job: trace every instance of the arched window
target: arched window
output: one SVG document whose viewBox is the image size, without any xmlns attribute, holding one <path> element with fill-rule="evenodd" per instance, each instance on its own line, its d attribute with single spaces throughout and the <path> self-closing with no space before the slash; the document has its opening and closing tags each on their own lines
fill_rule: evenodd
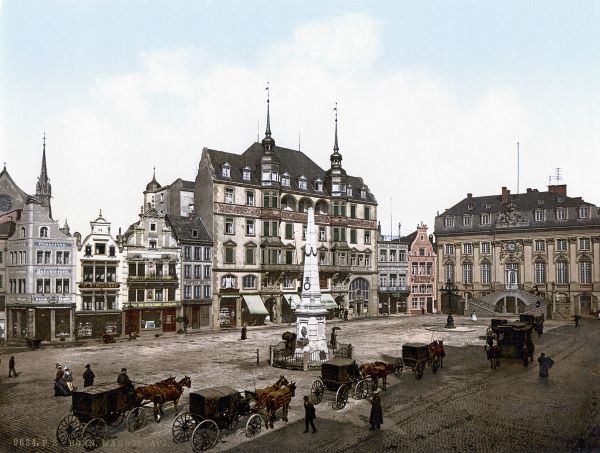
<svg viewBox="0 0 600 453">
<path fill-rule="evenodd" d="M 221 288 L 236 288 L 237 286 L 237 280 L 236 276 L 229 274 L 224 276 L 221 279 Z"/>
<path fill-rule="evenodd" d="M 369 284 L 367 280 L 363 278 L 358 278 L 351 282 L 349 290 L 349 300 L 353 301 L 354 300 L 368 300 Z"/>
<path fill-rule="evenodd" d="M 21 238 L 25 238 L 26 236 L 26 231 L 25 227 L 21 227 L 20 232 L 20 236 Z"/>
<path fill-rule="evenodd" d="M 48 237 L 48 228 L 44 226 L 40 228 L 40 237 L 44 238 Z"/>
</svg>

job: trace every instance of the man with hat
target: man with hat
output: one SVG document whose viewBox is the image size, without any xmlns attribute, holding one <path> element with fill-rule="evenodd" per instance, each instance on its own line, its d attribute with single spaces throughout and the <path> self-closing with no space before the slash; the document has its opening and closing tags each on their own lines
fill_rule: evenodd
<svg viewBox="0 0 600 453">
<path fill-rule="evenodd" d="M 135 391 L 133 383 L 130 379 L 127 374 L 127 369 L 123 367 L 117 379 L 117 383 L 126 386 L 128 390 L 127 391 L 127 398 L 132 401 L 134 400 L 135 395 Z"/>
<path fill-rule="evenodd" d="M 90 363 L 85 365 L 85 370 L 83 374 L 84 383 L 84 387 L 92 386 L 94 381 L 95 375 L 91 369 Z"/>
</svg>

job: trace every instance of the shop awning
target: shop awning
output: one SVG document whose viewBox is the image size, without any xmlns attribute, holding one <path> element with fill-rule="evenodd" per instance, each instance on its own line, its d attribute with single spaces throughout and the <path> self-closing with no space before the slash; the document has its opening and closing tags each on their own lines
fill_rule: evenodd
<svg viewBox="0 0 600 453">
<path fill-rule="evenodd" d="M 291 309 L 294 310 L 300 305 L 301 301 L 301 299 L 299 295 L 294 293 L 289 293 L 291 294 L 284 294 L 283 296 L 285 300 L 290 306 Z"/>
<path fill-rule="evenodd" d="M 252 314 L 259 314 L 268 315 L 269 313 L 266 308 L 263 301 L 259 295 L 243 295 L 244 301 L 245 301 L 249 311 Z"/>
<path fill-rule="evenodd" d="M 330 294 L 322 294 L 321 297 L 321 301 L 325 306 L 328 310 L 333 310 L 339 308 L 337 304 L 333 298 Z"/>
</svg>

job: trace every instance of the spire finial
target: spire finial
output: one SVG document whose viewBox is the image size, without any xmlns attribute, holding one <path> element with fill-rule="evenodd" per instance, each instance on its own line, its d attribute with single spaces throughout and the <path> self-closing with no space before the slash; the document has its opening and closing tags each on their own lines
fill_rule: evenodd
<svg viewBox="0 0 600 453">
<path fill-rule="evenodd" d="M 46 142 L 45 131 L 43 134 L 43 148 L 45 151 Z"/>
<path fill-rule="evenodd" d="M 102 209 L 99 209 L 99 217 L 102 217 Z"/>
<path fill-rule="evenodd" d="M 335 113 L 335 134 L 334 149 L 333 147 L 334 152 L 338 152 L 339 151 L 338 140 L 338 131 L 337 127 L 338 119 L 337 105 L 337 101 L 336 100 L 334 109 Z"/>
<path fill-rule="evenodd" d="M 266 129 L 265 133 L 266 137 L 271 137 L 270 122 L 270 93 L 269 82 L 267 82 L 267 85 L 265 89 L 267 92 L 267 118 Z"/>
</svg>

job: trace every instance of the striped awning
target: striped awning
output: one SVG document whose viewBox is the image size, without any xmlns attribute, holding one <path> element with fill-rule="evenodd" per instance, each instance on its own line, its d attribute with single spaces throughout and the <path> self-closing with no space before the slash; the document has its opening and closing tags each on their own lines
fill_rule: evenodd
<svg viewBox="0 0 600 453">
<path fill-rule="evenodd" d="M 269 313 L 266 308 L 263 301 L 259 295 L 243 295 L 243 298 L 247 306 L 250 313 L 253 314 L 257 314 L 268 315 Z"/>
<path fill-rule="evenodd" d="M 321 297 L 321 301 L 325 306 L 328 310 L 333 310 L 339 308 L 337 304 L 333 298 L 330 294 L 322 294 Z"/>
</svg>

